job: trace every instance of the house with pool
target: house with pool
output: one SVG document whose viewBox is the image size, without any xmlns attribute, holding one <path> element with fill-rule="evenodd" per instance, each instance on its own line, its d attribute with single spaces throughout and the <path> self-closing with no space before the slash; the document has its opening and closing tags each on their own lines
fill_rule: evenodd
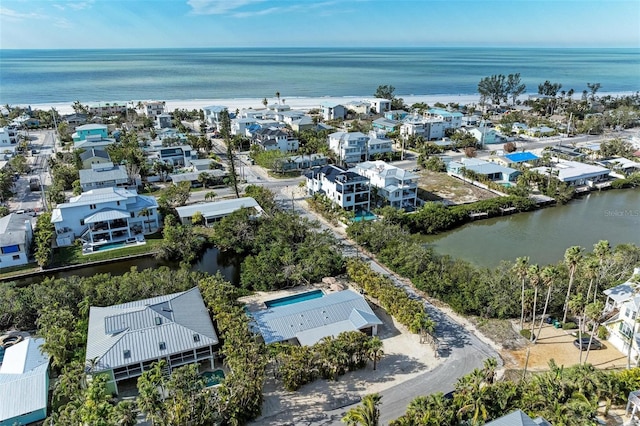
<svg viewBox="0 0 640 426">
<path fill-rule="evenodd" d="M 306 187 L 309 195 L 319 194 L 323 194 L 339 206 L 344 209 L 356 212 L 370 210 L 370 190 L 369 179 L 354 172 L 337 166 L 329 164 L 325 166 L 312 169 L 304 175 L 307 179 Z"/>
<path fill-rule="evenodd" d="M 387 163 L 383 161 L 369 161 L 357 164 L 351 170 L 362 176 L 367 177 L 370 182 L 370 186 L 374 188 L 377 194 L 385 203 L 395 208 L 408 209 L 412 209 L 416 207 L 418 180 L 418 175 Z"/>
<path fill-rule="evenodd" d="M 263 337 L 265 344 L 276 343 L 285 343 L 304 346 L 313 345 L 325 337 L 338 335 L 343 332 L 350 331 L 360 331 L 370 336 L 377 335 L 377 328 L 383 323 L 375 314 L 363 296 L 351 290 L 346 290 L 325 294 L 321 289 L 311 291 L 265 301 L 265 309 L 249 313 L 253 319 L 253 328 Z"/>
<path fill-rule="evenodd" d="M 608 289 L 603 292 L 607 297 L 604 310 L 603 316 L 606 320 L 602 323 L 607 329 L 609 333 L 608 341 L 624 354 L 628 354 L 631 344 L 631 355 L 633 364 L 636 365 L 640 355 L 640 332 L 638 332 L 637 319 L 640 312 L 640 267 L 635 268 L 632 276 L 625 282 L 612 288 Z"/>
<path fill-rule="evenodd" d="M 58 204 L 52 212 L 51 221 L 54 225 L 56 236 L 56 242 L 58 246 L 71 246 L 76 239 L 81 239 L 87 248 L 94 251 L 107 247 L 111 248 L 128 243 L 144 241 L 144 235 L 156 232 L 161 226 L 158 209 L 158 203 L 154 197 L 139 195 L 134 191 L 121 188 L 110 187 L 90 190 L 70 199 L 67 203 Z"/>
<path fill-rule="evenodd" d="M 167 374 L 171 374 L 171 370 L 184 365 L 198 363 L 214 368 L 214 358 L 218 349 L 219 341 L 209 314 L 198 287 L 186 291 L 105 307 L 90 307 L 86 356 L 87 373 L 94 375 L 107 374 L 109 391 L 118 393 L 118 383 L 139 377 L 143 372 L 150 369 L 154 363 L 164 359 L 167 363 Z"/>
</svg>

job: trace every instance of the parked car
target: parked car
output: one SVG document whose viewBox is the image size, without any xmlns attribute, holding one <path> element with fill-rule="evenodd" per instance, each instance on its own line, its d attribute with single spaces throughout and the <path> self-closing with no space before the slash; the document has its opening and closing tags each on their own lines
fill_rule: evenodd
<svg viewBox="0 0 640 426">
<path fill-rule="evenodd" d="M 581 349 L 579 350 L 586 351 L 589 347 L 590 337 L 582 337 L 582 339 L 575 339 L 573 343 L 576 348 Z M 595 338 L 594 337 L 591 341 L 591 350 L 598 350 L 603 348 L 603 346 L 601 342 Z"/>
</svg>

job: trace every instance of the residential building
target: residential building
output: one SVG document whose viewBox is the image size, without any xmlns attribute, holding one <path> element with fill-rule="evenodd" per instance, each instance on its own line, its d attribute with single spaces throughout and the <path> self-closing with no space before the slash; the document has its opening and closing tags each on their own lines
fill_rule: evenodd
<svg viewBox="0 0 640 426">
<path fill-rule="evenodd" d="M 331 120 L 342 119 L 346 118 L 347 113 L 347 109 L 342 104 L 338 104 L 333 102 L 326 102 L 320 105 L 320 109 L 323 119 L 328 121 Z"/>
<path fill-rule="evenodd" d="M 370 104 L 370 110 L 375 114 L 383 114 L 386 112 L 391 110 L 392 101 L 387 99 L 379 98 L 375 98 L 366 101 Z"/>
<path fill-rule="evenodd" d="M 479 144 L 487 145 L 492 144 L 503 144 L 509 141 L 509 138 L 496 130 L 485 126 L 486 127 L 478 128 L 474 127 L 467 130 L 467 132 L 473 136 L 477 140 Z"/>
<path fill-rule="evenodd" d="M 110 162 L 102 163 L 92 164 L 90 169 L 85 169 L 79 170 L 79 178 L 81 187 L 83 192 L 89 191 L 93 189 L 112 187 L 122 187 L 127 188 L 132 186 L 134 190 L 136 186 L 128 176 L 125 165 L 115 165 Z"/>
<path fill-rule="evenodd" d="M 249 133 L 247 133 L 247 129 L 252 126 L 257 124 L 258 119 L 254 117 L 243 117 L 232 120 L 231 125 L 231 134 L 234 135 L 249 136 Z"/>
<path fill-rule="evenodd" d="M 165 102 L 159 101 L 148 101 L 143 103 L 144 111 L 146 116 L 153 119 L 158 116 L 164 114 Z"/>
<path fill-rule="evenodd" d="M 88 115 L 83 113 L 75 113 L 66 115 L 61 118 L 67 123 L 71 129 L 75 129 L 79 126 L 86 124 L 88 120 Z"/>
<path fill-rule="evenodd" d="M 315 167 L 319 167 L 328 164 L 328 159 L 325 155 L 321 154 L 312 154 L 310 155 L 297 155 L 289 157 L 280 161 L 279 170 L 286 171 L 303 170 Z"/>
<path fill-rule="evenodd" d="M 429 118 L 434 118 L 444 123 L 444 129 L 459 129 L 462 125 L 462 120 L 463 114 L 459 112 L 452 112 L 442 109 L 434 108 L 430 108 L 425 115 Z"/>
<path fill-rule="evenodd" d="M 546 126 L 541 126 L 537 127 L 532 127 L 524 131 L 527 135 L 535 137 L 547 137 L 552 136 L 558 133 L 557 130 Z"/>
<path fill-rule="evenodd" d="M 89 113 L 92 115 L 104 116 L 105 115 L 126 114 L 127 108 L 127 104 L 113 103 L 104 103 L 106 104 L 89 105 Z"/>
<path fill-rule="evenodd" d="M 25 214 L 13 213 L 0 218 L 0 269 L 8 267 L 27 264 L 29 261 L 29 252 L 33 237 L 33 230 L 31 221 L 31 217 Z"/>
<path fill-rule="evenodd" d="M 527 151 L 523 151 L 521 152 L 515 152 L 504 155 L 507 159 L 514 163 L 535 162 L 540 158 L 531 152 Z"/>
<path fill-rule="evenodd" d="M 412 136 L 417 137 L 421 137 L 425 140 L 430 141 L 444 138 L 445 134 L 445 126 L 443 121 L 441 120 L 430 118 L 425 118 L 416 114 L 406 116 L 400 127 L 400 134 L 405 140 Z"/>
<path fill-rule="evenodd" d="M 519 409 L 515 411 L 485 424 L 485 426 L 553 426 L 542 417 L 537 417 L 533 419 Z"/>
<path fill-rule="evenodd" d="M 108 139 L 108 129 L 106 125 L 100 124 L 85 124 L 87 125 L 78 126 L 72 136 L 73 142 L 80 142 L 86 140 L 91 139 L 95 140 L 96 138 L 103 139 Z"/>
<path fill-rule="evenodd" d="M 102 188 L 88 191 L 71 198 L 69 202 L 60 204 L 52 211 L 51 221 L 54 225 L 56 233 L 56 242 L 58 246 L 69 246 L 78 238 L 92 246 L 113 242 L 119 242 L 142 238 L 144 234 L 152 233 L 159 229 L 161 223 L 159 219 L 158 204 L 154 197 L 140 195 L 135 192 L 121 188 Z"/>
<path fill-rule="evenodd" d="M 219 341 L 213 326 L 209 312 L 204 303 L 199 290 L 196 286 L 192 290 L 105 307 L 90 306 L 86 354 L 86 363 L 91 366 L 90 374 L 95 375 L 105 374 L 108 378 L 108 390 L 118 393 L 118 382 L 140 376 L 145 371 L 150 369 L 154 363 L 164 359 L 167 363 L 167 373 L 178 367 L 189 364 L 207 362 L 214 368 L 214 358 Z"/>
<path fill-rule="evenodd" d="M 99 135 L 88 135 L 86 139 L 74 142 L 74 150 L 85 150 L 98 149 L 105 150 L 109 146 L 116 143 L 116 138 L 104 138 Z"/>
<path fill-rule="evenodd" d="M 192 218 L 198 211 L 202 216 L 207 227 L 221 220 L 225 217 L 241 209 L 249 209 L 251 216 L 256 217 L 260 216 L 263 210 L 254 198 L 248 197 L 217 201 L 205 203 L 193 204 L 186 206 L 177 207 L 176 210 L 182 224 L 186 225 L 192 223 Z"/>
<path fill-rule="evenodd" d="M 581 186 L 585 185 L 592 187 L 599 182 L 605 181 L 609 179 L 610 170 L 604 167 L 578 162 L 560 159 L 557 159 L 557 162 L 550 167 L 545 166 L 533 168 L 531 170 L 545 175 L 549 175 L 572 186 Z"/>
<path fill-rule="evenodd" d="M 18 129 L 14 126 L 7 126 L 3 127 L 0 127 L 0 154 L 7 151 L 14 152 L 18 142 Z"/>
<path fill-rule="evenodd" d="M 205 121 L 206 121 L 208 125 L 219 127 L 221 121 L 222 111 L 228 111 L 226 106 L 211 105 L 213 106 L 208 106 L 203 108 Z"/>
<path fill-rule="evenodd" d="M 228 176 L 228 172 L 220 169 L 207 170 L 190 172 L 185 172 L 170 174 L 169 178 L 175 186 L 181 182 L 190 182 L 192 188 L 204 186 L 204 182 L 201 177 L 204 174 L 208 175 L 208 180 L 214 184 L 212 185 L 222 185 L 224 181 L 224 178 Z M 242 177 L 242 172 L 238 174 Z"/>
<path fill-rule="evenodd" d="M 392 132 L 398 130 L 401 124 L 398 120 L 390 119 L 383 117 L 377 119 L 372 122 L 373 128 L 381 130 L 385 132 Z"/>
<path fill-rule="evenodd" d="M 371 104 L 365 101 L 353 101 L 345 105 L 346 109 L 352 111 L 359 115 L 366 115 L 368 116 L 370 114 Z"/>
<path fill-rule="evenodd" d="M 338 157 L 340 163 L 352 164 L 360 162 L 368 147 L 369 137 L 360 132 L 346 132 L 340 131 L 328 135 L 328 141 L 329 147 Z"/>
<path fill-rule="evenodd" d="M 192 147 L 188 145 L 166 146 L 162 146 L 162 143 L 152 143 L 150 147 L 145 148 L 145 152 L 147 152 L 147 159 L 152 163 L 156 161 L 164 162 L 175 166 L 184 167 L 190 164 L 191 161 L 198 159 L 197 152 Z"/>
<path fill-rule="evenodd" d="M 44 420 L 47 416 L 49 388 L 49 356 L 41 350 L 45 339 L 29 337 L 6 349 L 3 360 L 0 366 L 0 426 L 26 425 Z"/>
<path fill-rule="evenodd" d="M 384 136 L 384 132 L 383 132 L 373 130 L 369 132 L 369 139 L 367 143 L 363 158 L 366 161 L 373 157 L 393 152 L 393 140 L 390 139 Z"/>
<path fill-rule="evenodd" d="M 297 120 L 292 120 L 290 124 L 292 130 L 296 132 L 301 132 L 305 130 L 313 130 L 316 126 L 312 117 L 306 115 L 301 118 Z"/>
<path fill-rule="evenodd" d="M 165 113 L 155 116 L 155 127 L 158 129 L 172 128 L 172 116 L 169 114 L 163 114 Z"/>
<path fill-rule="evenodd" d="M 91 169 L 92 165 L 97 164 L 101 164 L 110 163 L 111 161 L 109 154 L 104 150 L 96 148 L 91 148 L 80 152 L 79 156 L 82 163 L 82 169 Z"/>
<path fill-rule="evenodd" d="M 205 158 L 203 159 L 191 159 L 189 162 L 190 167 L 192 167 L 195 172 L 209 171 L 210 170 L 223 168 L 221 164 L 210 158 Z"/>
<path fill-rule="evenodd" d="M 458 161 L 451 161 L 447 166 L 447 170 L 450 174 L 455 175 L 460 177 L 464 177 L 464 172 L 472 172 L 491 181 L 498 182 L 515 182 L 521 173 L 520 171 L 512 168 L 503 166 L 497 163 L 471 158 L 463 158 Z"/>
<path fill-rule="evenodd" d="M 383 117 L 389 120 L 397 121 L 401 121 L 405 119 L 408 115 L 409 117 L 409 112 L 408 112 L 404 110 L 391 110 L 384 113 Z"/>
<path fill-rule="evenodd" d="M 252 143 L 260 146 L 267 151 L 278 150 L 282 152 L 294 152 L 298 150 L 299 146 L 299 141 L 286 131 L 275 127 L 264 127 L 254 131 L 252 139 Z"/>
<path fill-rule="evenodd" d="M 327 165 L 322 167 L 313 169 L 305 174 L 307 181 L 306 185 L 309 195 L 319 194 L 323 194 L 343 209 L 354 211 L 370 210 L 370 192 L 369 179 L 352 171 L 348 171 L 335 165 Z"/>
<path fill-rule="evenodd" d="M 417 182 L 419 177 L 415 174 L 381 161 L 370 161 L 357 164 L 352 170 L 362 176 L 368 177 L 371 187 L 377 188 L 376 192 L 378 196 L 382 197 L 389 205 L 396 208 L 409 209 L 415 208 L 417 197 Z"/>
<path fill-rule="evenodd" d="M 629 354 L 629 346 L 631 343 L 631 356 L 632 362 L 635 366 L 640 359 L 640 330 L 637 325 L 638 315 L 640 312 L 640 267 L 636 267 L 631 277 L 625 282 L 612 288 L 608 289 L 603 292 L 607 297 L 603 314 L 604 320 L 603 324 L 607 329 L 609 333 L 608 341 L 624 354 Z"/>
<path fill-rule="evenodd" d="M 341 332 L 352 331 L 360 331 L 370 336 L 377 336 L 377 327 L 383 323 L 375 314 L 363 296 L 351 290 L 344 290 L 323 295 L 321 297 L 281 306 L 273 306 L 263 310 L 256 311 L 249 314 L 253 317 L 255 330 L 262 336 L 266 344 L 277 343 L 285 343 L 304 346 L 312 345 L 329 336 L 338 336 Z"/>
<path fill-rule="evenodd" d="M 640 172 L 640 163 L 623 157 L 618 157 L 614 158 L 603 159 L 594 163 L 603 167 L 609 168 L 611 171 L 611 175 L 617 177 L 621 178 L 625 178 L 634 173 Z"/>
<path fill-rule="evenodd" d="M 38 119 L 31 116 L 25 113 L 16 118 L 11 121 L 10 125 L 19 128 L 31 128 L 39 126 L 40 123 Z"/>
</svg>

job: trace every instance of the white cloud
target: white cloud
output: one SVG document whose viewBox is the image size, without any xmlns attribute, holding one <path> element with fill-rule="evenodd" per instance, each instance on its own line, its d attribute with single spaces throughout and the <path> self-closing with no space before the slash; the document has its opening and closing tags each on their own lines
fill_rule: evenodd
<svg viewBox="0 0 640 426">
<path fill-rule="evenodd" d="M 227 14 L 237 9 L 254 4 L 265 2 L 267 0 L 188 0 L 187 2 L 192 8 L 193 14 L 204 15 Z"/>
<path fill-rule="evenodd" d="M 72 26 L 71 22 L 64 18 L 59 18 L 54 21 L 54 26 L 60 28 L 71 28 Z"/>
<path fill-rule="evenodd" d="M 0 19 L 6 19 L 12 21 L 20 21 L 30 19 L 44 19 L 45 16 L 34 12 L 26 13 L 21 12 L 11 9 L 0 7 Z"/>
<path fill-rule="evenodd" d="M 67 7 L 74 10 L 82 10 L 90 8 L 94 2 L 94 0 L 87 0 L 85 1 L 79 1 L 66 3 Z"/>
</svg>

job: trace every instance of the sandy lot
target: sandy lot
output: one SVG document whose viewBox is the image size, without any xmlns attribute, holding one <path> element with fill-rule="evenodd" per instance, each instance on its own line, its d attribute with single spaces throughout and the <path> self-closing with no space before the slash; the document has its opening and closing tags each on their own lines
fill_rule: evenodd
<svg viewBox="0 0 640 426">
<path fill-rule="evenodd" d="M 526 361 L 527 347 L 530 348 L 528 371 L 540 371 L 548 369 L 548 362 L 553 358 L 558 365 L 570 366 L 580 363 L 580 352 L 572 343 L 577 338 L 570 334 L 576 330 L 569 331 L 555 328 L 550 325 L 545 324 L 542 329 L 537 343 L 530 345 L 524 344 L 523 348 L 512 350 L 502 350 L 506 369 L 523 369 Z M 590 350 L 587 362 L 598 368 L 619 368 L 626 367 L 626 356 L 606 341 L 602 341 L 604 347 L 600 350 Z M 586 350 L 582 354 L 582 363 L 586 355 Z"/>
<path fill-rule="evenodd" d="M 459 179 L 450 176 L 445 173 L 438 173 L 427 170 L 423 170 L 418 173 L 420 175 L 419 184 L 419 197 L 425 200 L 434 201 L 444 201 L 448 203 L 455 204 L 467 203 L 485 199 L 495 198 L 497 196 L 491 192 L 464 182 Z"/>
</svg>

